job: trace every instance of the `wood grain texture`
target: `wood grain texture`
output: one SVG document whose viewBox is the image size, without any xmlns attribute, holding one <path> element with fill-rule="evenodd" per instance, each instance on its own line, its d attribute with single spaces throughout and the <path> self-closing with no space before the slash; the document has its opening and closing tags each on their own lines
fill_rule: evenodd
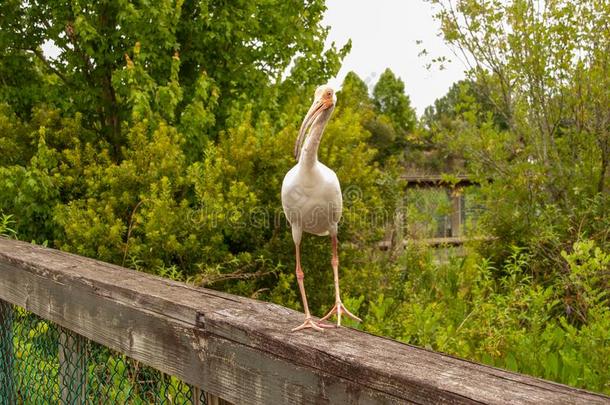
<svg viewBox="0 0 610 405">
<path fill-rule="evenodd" d="M 181 379 L 225 400 L 237 404 L 330 404 L 455 403 L 610 404 L 610 398 L 570 387 L 485 366 L 345 328 L 327 330 L 323 333 L 308 331 L 290 333 L 290 329 L 301 322 L 302 314 L 279 306 L 178 283 L 93 260 L 20 242 L 0 238 L 0 298 L 25 308 L 64 327 Z"/>
</svg>

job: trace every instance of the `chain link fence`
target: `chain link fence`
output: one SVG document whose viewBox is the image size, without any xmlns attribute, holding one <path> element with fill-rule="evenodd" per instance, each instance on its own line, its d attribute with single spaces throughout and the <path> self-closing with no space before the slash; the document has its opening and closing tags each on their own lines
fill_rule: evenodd
<svg viewBox="0 0 610 405">
<path fill-rule="evenodd" d="M 56 404 L 207 404 L 205 393 L 173 376 L 168 375 L 138 362 L 124 355 L 74 333 L 23 309 L 0 300 L 0 405 Z"/>
</svg>

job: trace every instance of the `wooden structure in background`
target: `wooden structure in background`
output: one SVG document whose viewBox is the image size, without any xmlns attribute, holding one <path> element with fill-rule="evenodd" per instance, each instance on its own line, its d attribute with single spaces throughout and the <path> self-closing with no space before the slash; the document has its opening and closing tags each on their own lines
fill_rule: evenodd
<svg viewBox="0 0 610 405">
<path fill-rule="evenodd" d="M 402 246 L 406 247 L 410 244 L 416 244 L 424 245 L 435 248 L 454 247 L 459 247 L 464 245 L 469 242 L 486 241 L 491 241 L 495 239 L 494 237 L 479 237 L 469 238 L 461 236 L 459 237 L 442 237 L 436 238 L 414 239 L 407 239 L 402 241 Z M 378 245 L 381 250 L 386 250 L 392 247 L 391 245 L 391 241 L 381 241 Z"/>
<path fill-rule="evenodd" d="M 434 404 L 438 403 L 471 404 L 529 403 L 534 404 L 610 404 L 609 397 L 459 359 L 343 327 L 320 332 L 308 330 L 293 333 L 289 330 L 302 321 L 302 314 L 280 306 L 192 286 L 90 259 L 22 242 L 0 238 L 0 300 L 19 306 L 59 325 L 74 335 L 65 337 L 73 340 L 78 335 L 92 340 L 200 388 L 211 395 L 210 403 L 259 404 Z M 0 318 L 6 319 L 8 305 L 2 304 Z M 10 370 L 0 369 L 0 374 L 11 374 Z"/>
<path fill-rule="evenodd" d="M 387 250 L 397 243 L 401 243 L 404 247 L 411 243 L 420 243 L 434 247 L 460 247 L 471 239 L 463 236 L 463 225 L 465 221 L 465 200 L 462 188 L 480 184 L 466 175 L 457 175 L 451 176 L 453 181 L 448 181 L 445 176 L 438 175 L 410 174 L 404 174 L 400 178 L 406 182 L 406 188 L 428 188 L 445 189 L 451 203 L 451 212 L 449 216 L 449 234 L 445 236 L 415 240 L 393 241 L 392 231 L 378 245 L 381 250 Z"/>
<path fill-rule="evenodd" d="M 406 188 L 440 188 L 445 189 L 451 202 L 451 213 L 449 217 L 450 229 L 450 234 L 446 238 L 458 238 L 462 236 L 462 231 L 465 214 L 465 204 L 463 192 L 463 188 L 479 184 L 468 176 L 464 175 L 458 175 L 452 176 L 454 181 L 449 181 L 444 177 L 440 175 L 404 175 L 400 178 L 406 182 Z"/>
<path fill-rule="evenodd" d="M 478 185 L 479 183 L 473 180 L 468 175 L 456 175 L 450 176 L 457 180 L 454 182 L 447 181 L 445 177 L 440 175 L 405 174 L 400 176 L 400 179 L 406 181 L 406 187 L 409 188 L 415 187 L 432 188 L 444 188 L 448 187 L 461 188 L 474 185 Z"/>
</svg>

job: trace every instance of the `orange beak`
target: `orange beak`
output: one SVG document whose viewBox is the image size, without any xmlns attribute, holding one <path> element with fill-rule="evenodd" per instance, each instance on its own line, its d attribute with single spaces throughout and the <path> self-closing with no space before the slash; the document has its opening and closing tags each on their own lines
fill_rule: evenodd
<svg viewBox="0 0 610 405">
<path fill-rule="evenodd" d="M 316 101 L 314 103 L 310 108 L 305 117 L 299 131 L 298 137 L 295 143 L 294 152 L 295 159 L 298 161 L 300 156 L 301 147 L 304 140 L 305 136 L 309 129 L 321 112 L 329 108 L 334 104 L 332 98 L 324 98 L 324 99 Z"/>
</svg>

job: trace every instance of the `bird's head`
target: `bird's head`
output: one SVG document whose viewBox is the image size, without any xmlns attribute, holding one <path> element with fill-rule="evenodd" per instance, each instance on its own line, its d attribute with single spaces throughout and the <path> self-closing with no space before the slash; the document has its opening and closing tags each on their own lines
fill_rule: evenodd
<svg viewBox="0 0 610 405">
<path fill-rule="evenodd" d="M 317 88 L 314 94 L 314 100 L 302 123 L 297 140 L 296 139 L 294 154 L 296 159 L 299 160 L 300 147 L 305 136 L 309 129 L 318 118 L 323 117 L 328 121 L 336 103 L 336 96 L 334 91 L 329 85 L 322 85 Z"/>
<path fill-rule="evenodd" d="M 336 96 L 334 90 L 330 86 L 326 85 L 322 85 L 317 88 L 314 94 L 314 101 L 313 105 L 320 104 L 324 106 L 324 110 L 333 107 L 336 103 Z"/>
</svg>

